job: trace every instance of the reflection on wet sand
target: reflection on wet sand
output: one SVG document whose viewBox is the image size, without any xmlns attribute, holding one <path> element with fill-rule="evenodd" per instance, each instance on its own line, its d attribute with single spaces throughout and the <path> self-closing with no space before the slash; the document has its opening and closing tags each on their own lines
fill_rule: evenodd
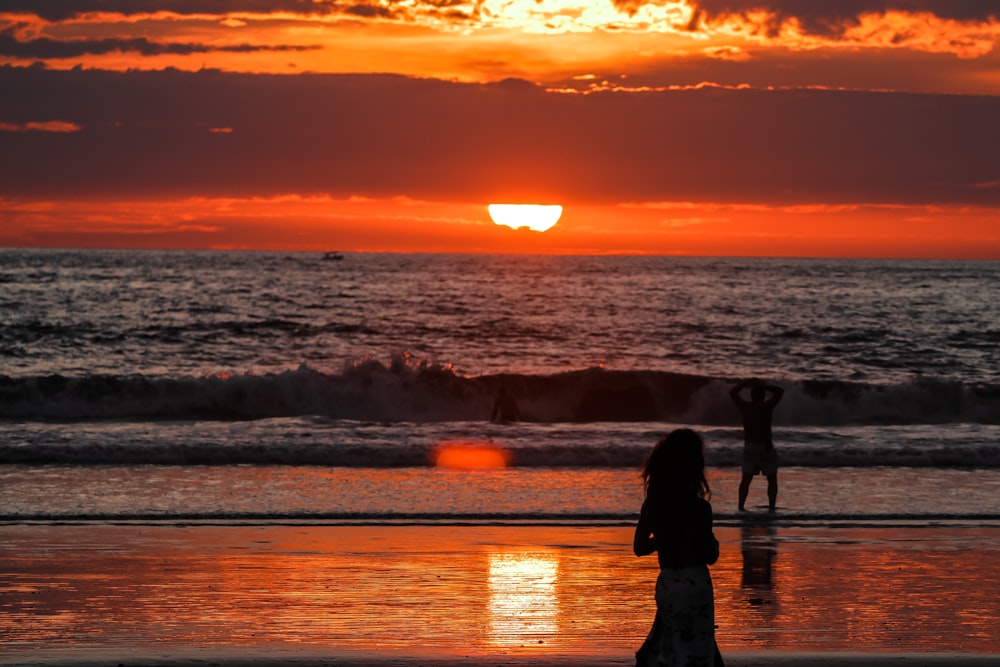
<svg viewBox="0 0 1000 667">
<path fill-rule="evenodd" d="M 773 618 L 777 613 L 777 596 L 774 589 L 773 573 L 777 550 L 776 528 L 772 522 L 748 522 L 743 523 L 740 530 L 741 536 L 742 567 L 740 584 L 744 593 L 747 604 L 760 610 L 761 615 Z"/>
<path fill-rule="evenodd" d="M 127 647 L 306 648 L 390 652 L 430 651 L 463 655 L 631 655 L 645 637 L 654 609 L 655 560 L 635 558 L 631 551 L 631 527 L 531 526 L 207 526 L 0 525 L 0 638 L 26 656 L 38 648 Z M 723 652 L 756 650 L 1000 652 L 996 629 L 1000 613 L 995 591 L 1000 589 L 1000 528 L 808 528 L 766 524 L 716 528 L 723 554 L 712 570 L 716 599 L 717 637 Z"/>
<path fill-rule="evenodd" d="M 558 577 L 558 561 L 554 558 L 544 558 L 530 552 L 493 553 L 489 558 L 488 588 L 489 592 L 489 635 L 492 643 L 498 646 L 522 646 L 526 643 L 542 643 L 559 634 L 558 614 L 559 604 L 556 588 Z"/>
</svg>

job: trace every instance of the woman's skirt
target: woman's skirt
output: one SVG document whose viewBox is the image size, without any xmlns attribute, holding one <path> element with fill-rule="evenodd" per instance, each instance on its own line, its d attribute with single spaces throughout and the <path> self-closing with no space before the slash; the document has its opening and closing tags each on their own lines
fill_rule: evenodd
<svg viewBox="0 0 1000 667">
<path fill-rule="evenodd" d="M 694 567 L 672 570 L 662 570 L 657 580 L 655 594 L 657 613 L 648 637 L 636 655 L 638 667 L 722 667 L 722 661 L 715 642 L 714 603 L 713 587 L 708 567 L 703 565 Z"/>
</svg>

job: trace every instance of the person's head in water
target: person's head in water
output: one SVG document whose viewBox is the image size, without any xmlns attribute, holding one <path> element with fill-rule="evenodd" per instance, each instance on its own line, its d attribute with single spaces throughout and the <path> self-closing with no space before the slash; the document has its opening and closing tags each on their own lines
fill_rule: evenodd
<svg viewBox="0 0 1000 667">
<path fill-rule="evenodd" d="M 643 466 L 642 474 L 646 495 L 689 495 L 707 499 L 711 494 L 705 475 L 704 445 L 700 436 L 693 429 L 676 429 L 659 440 Z"/>
</svg>

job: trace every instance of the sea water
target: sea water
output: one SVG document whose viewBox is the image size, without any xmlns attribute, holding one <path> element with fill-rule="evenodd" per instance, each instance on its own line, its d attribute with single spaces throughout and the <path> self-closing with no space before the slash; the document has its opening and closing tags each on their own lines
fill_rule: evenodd
<svg viewBox="0 0 1000 667">
<path fill-rule="evenodd" d="M 718 520 L 734 519 L 742 434 L 728 391 L 740 379 L 757 376 L 786 390 L 774 416 L 782 482 L 779 517 L 788 521 L 925 521 L 994 524 L 1000 516 L 1000 263 L 884 260 L 289 253 L 0 249 L 0 519 L 10 522 L 55 520 L 420 521 L 628 523 L 642 501 L 637 469 L 660 434 L 687 425 L 704 435 Z M 488 446 L 502 452 L 508 467 L 458 476 L 434 465 L 443 446 Z M 493 401 L 502 386 L 518 401 L 521 422 L 490 424 Z M 763 482 L 753 488 L 751 503 L 763 503 Z"/>
<path fill-rule="evenodd" d="M 213 647 L 249 652 L 274 649 L 438 650 L 483 655 L 521 651 L 561 656 L 590 650 L 628 657 L 649 627 L 655 561 L 631 556 L 631 528 L 643 496 L 639 468 L 659 436 L 678 426 L 692 426 L 704 436 L 721 559 L 713 567 L 719 640 L 725 650 L 954 651 L 997 654 L 996 562 L 1000 547 L 1000 263 L 858 260 L 283 253 L 0 249 L 0 561 L 0 633 L 15 656 L 78 647 L 125 652 Z M 765 481 L 752 485 L 749 516 L 736 510 L 742 433 L 729 388 L 749 376 L 779 384 L 785 393 L 774 414 L 781 486 L 776 514 L 764 513 Z M 504 466 L 457 468 L 440 465 L 448 451 L 492 453 Z M 517 400 L 521 421 L 492 424 L 491 409 L 501 387 Z"/>
</svg>

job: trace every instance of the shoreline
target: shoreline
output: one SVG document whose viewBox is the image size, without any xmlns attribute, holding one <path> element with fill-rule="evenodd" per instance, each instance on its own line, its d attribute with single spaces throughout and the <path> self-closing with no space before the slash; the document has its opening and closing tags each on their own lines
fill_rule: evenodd
<svg viewBox="0 0 1000 667">
<path fill-rule="evenodd" d="M 284 466 L 13 466 L 0 469 L 0 525 L 51 523 L 190 525 L 388 525 L 634 525 L 643 498 L 639 474 L 633 469 L 516 468 L 468 471 L 433 468 L 335 468 Z M 773 522 L 780 526 L 828 525 L 832 528 L 862 527 L 874 524 L 893 528 L 925 525 L 1000 526 L 1000 469 L 952 469 L 868 468 L 833 469 L 781 467 L 782 492 L 777 514 L 767 514 L 763 479 L 752 486 L 747 513 L 737 511 L 736 502 L 741 475 L 737 467 L 710 470 L 714 522 L 720 526 L 740 526 L 749 521 Z M 108 493 L 108 477 L 115 479 L 114 493 Z M 951 489 L 962 489 L 962 493 L 941 493 Z"/>
</svg>

